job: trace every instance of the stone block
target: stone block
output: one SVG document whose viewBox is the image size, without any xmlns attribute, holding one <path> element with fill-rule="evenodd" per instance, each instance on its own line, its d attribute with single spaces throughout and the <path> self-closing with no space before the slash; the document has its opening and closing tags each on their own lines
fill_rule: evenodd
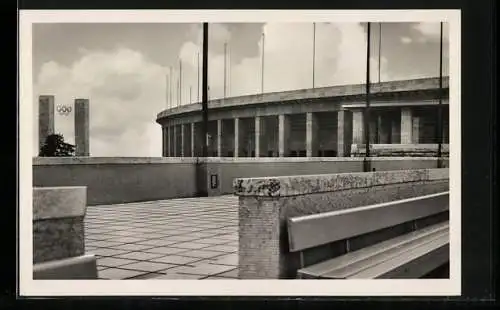
<svg viewBox="0 0 500 310">
<path fill-rule="evenodd" d="M 33 250 L 34 278 L 41 279 L 89 279 L 97 278 L 96 258 L 92 255 L 85 255 L 85 227 L 83 222 L 86 210 L 86 187 L 61 187 L 39 188 L 34 187 L 33 192 Z"/>
<path fill-rule="evenodd" d="M 320 213 L 376 204 L 441 192 L 449 190 L 449 180 L 448 169 L 419 169 L 412 170 L 383 171 L 360 173 L 346 173 L 327 175 L 295 176 L 270 178 L 236 179 L 234 183 L 234 193 L 239 196 L 239 279 L 280 279 L 295 278 L 297 270 L 300 266 L 300 253 L 289 253 L 286 222 L 289 217 Z M 304 252 L 303 260 L 307 262 L 316 261 L 333 254 L 341 254 L 345 249 L 341 242 Z M 386 238 L 393 233 L 382 231 L 357 238 L 353 242 L 354 247 L 372 243 L 382 238 Z M 403 225 L 400 229 L 393 231 L 397 234 L 409 228 Z"/>
</svg>

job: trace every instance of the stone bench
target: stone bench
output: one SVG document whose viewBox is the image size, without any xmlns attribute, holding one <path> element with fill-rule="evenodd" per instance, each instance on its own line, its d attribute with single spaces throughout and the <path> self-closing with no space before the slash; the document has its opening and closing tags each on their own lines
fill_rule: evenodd
<svg viewBox="0 0 500 310">
<path fill-rule="evenodd" d="M 239 196 L 239 278 L 244 279 L 293 279 L 297 277 L 297 271 L 303 266 L 314 264 L 345 253 L 345 247 L 343 242 L 330 243 L 316 246 L 308 251 L 306 264 L 301 264 L 301 253 L 290 251 L 287 226 L 290 218 L 356 208 L 449 191 L 449 168 L 425 169 L 313 175 L 237 179 L 233 182 L 235 195 Z M 374 235 L 367 236 L 367 242 L 374 238 L 378 240 L 392 238 L 403 232 L 399 228 L 382 231 Z"/>
<path fill-rule="evenodd" d="M 89 254 L 85 254 L 84 218 L 86 210 L 86 187 L 52 187 L 40 188 L 34 187 L 33 193 L 33 279 L 97 279 L 97 273 L 96 256 Z"/>
</svg>

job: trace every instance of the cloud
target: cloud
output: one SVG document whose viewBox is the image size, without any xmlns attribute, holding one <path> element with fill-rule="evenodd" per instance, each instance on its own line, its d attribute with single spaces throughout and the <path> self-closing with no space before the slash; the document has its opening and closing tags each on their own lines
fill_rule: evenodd
<svg viewBox="0 0 500 310">
<path fill-rule="evenodd" d="M 157 112 L 165 108 L 165 92 L 164 88 L 166 68 L 160 66 L 147 60 L 140 52 L 122 48 L 106 52 L 87 52 L 77 61 L 70 66 L 66 67 L 53 62 L 48 62 L 41 67 L 40 73 L 36 80 L 35 95 L 49 94 L 55 96 L 56 105 L 73 105 L 74 98 L 90 98 L 90 151 L 92 156 L 161 156 L 161 129 L 154 121 Z M 64 117 L 56 113 L 55 120 L 56 131 L 62 133 L 67 141 L 74 144 L 74 113 Z M 37 129 L 35 125 L 34 136 L 35 134 L 34 146 L 36 151 Z M 38 111 L 38 103 L 35 97 L 34 111 Z"/>
<path fill-rule="evenodd" d="M 420 37 L 418 38 L 419 42 L 426 42 L 439 41 L 441 32 L 440 23 L 419 22 L 413 25 L 413 29 L 420 33 Z M 443 22 L 443 41 L 448 43 L 449 39 L 449 23 Z"/>
<path fill-rule="evenodd" d="M 170 61 L 170 68 L 153 62 L 141 52 L 125 47 L 112 50 L 95 50 L 81 48 L 77 60 L 70 65 L 65 66 L 53 61 L 45 63 L 35 81 L 35 95 L 50 94 L 56 96 L 56 104 L 72 105 L 75 97 L 90 98 L 90 151 L 92 156 L 161 156 L 161 127 L 154 122 L 157 114 L 168 106 L 177 106 L 179 97 L 182 105 L 196 102 L 201 94 L 201 73 L 198 65 L 202 63 L 201 46 L 201 24 L 191 25 L 190 34 L 179 50 L 178 59 Z M 302 23 L 268 23 L 261 28 L 265 36 L 264 47 L 264 92 L 274 92 L 313 87 L 313 25 Z M 360 23 L 316 23 L 316 33 L 314 77 L 316 87 L 347 84 L 364 83 L 366 76 L 366 31 Z M 225 24 L 211 24 L 209 29 L 210 39 L 208 60 L 210 99 L 224 97 L 224 63 L 226 63 L 226 91 L 228 96 L 239 96 L 260 93 L 262 78 L 262 39 L 257 43 L 259 54 L 250 58 L 232 57 L 231 33 Z M 439 40 L 439 24 L 418 23 L 413 28 L 419 36 L 400 37 L 400 42 L 405 43 L 415 39 Z M 73 113 L 66 117 L 56 115 L 56 130 L 62 133 L 69 142 L 74 143 Z M 394 59 L 389 59 L 382 55 L 380 64 L 381 80 L 412 78 L 411 73 L 403 73 L 389 70 Z M 378 55 L 373 55 L 370 61 L 371 79 L 374 83 L 378 80 Z M 167 94 L 166 77 L 171 70 L 171 94 Z M 179 60 L 182 64 L 182 91 L 179 95 L 178 87 L 180 71 Z M 224 45 L 227 41 L 229 50 L 225 61 L 224 56 Z M 37 125 L 34 129 L 34 146 L 37 146 Z M 38 111 L 38 104 L 35 97 L 34 111 Z M 171 101 L 165 102 L 171 96 Z"/>
<path fill-rule="evenodd" d="M 401 37 L 401 42 L 404 44 L 409 44 L 413 42 L 413 40 L 409 37 L 403 36 L 405 37 Z"/>
<path fill-rule="evenodd" d="M 227 93 L 233 96 L 237 96 L 260 93 L 262 80 L 262 61 L 264 61 L 264 92 L 275 92 L 312 87 L 313 73 L 313 23 L 268 23 L 263 26 L 264 40 L 264 60 L 262 60 L 262 40 L 259 41 L 259 55 L 252 58 L 244 58 L 236 63 L 231 61 L 231 43 L 228 39 L 228 55 L 226 61 L 226 83 Z M 316 87 L 343 84 L 359 83 L 364 80 L 366 68 L 365 60 L 366 47 L 366 35 L 362 26 L 357 23 L 334 24 L 330 23 L 317 23 L 316 28 L 316 36 L 314 76 Z M 208 64 L 210 93 L 210 98 L 220 98 L 224 96 L 224 61 L 223 46 L 229 36 L 223 27 L 210 25 L 209 32 L 209 60 Z M 196 54 L 201 50 L 200 43 L 195 42 L 186 42 L 181 48 L 181 58 L 183 62 L 183 82 L 186 86 L 191 84 L 196 89 L 197 81 L 197 68 Z M 199 26 L 193 28 L 200 30 Z"/>
</svg>

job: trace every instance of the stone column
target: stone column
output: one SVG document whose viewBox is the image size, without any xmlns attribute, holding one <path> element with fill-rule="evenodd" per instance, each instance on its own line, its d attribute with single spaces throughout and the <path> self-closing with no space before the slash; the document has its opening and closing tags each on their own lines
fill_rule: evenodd
<svg viewBox="0 0 500 310">
<path fill-rule="evenodd" d="M 195 124 L 194 122 L 190 124 L 191 140 L 191 156 L 194 157 L 195 157 Z"/>
<path fill-rule="evenodd" d="M 222 121 L 223 120 L 219 119 L 217 121 L 217 155 L 218 157 L 222 157 L 222 129 L 223 131 L 222 125 Z"/>
<path fill-rule="evenodd" d="M 180 153 L 180 157 L 184 157 L 185 143 L 184 128 L 184 124 L 182 124 L 180 125 L 181 137 L 181 142 Z"/>
<path fill-rule="evenodd" d="M 279 157 L 286 157 L 288 154 L 289 145 L 290 125 L 290 121 L 289 116 L 288 116 L 284 114 L 280 114 L 278 119 L 279 123 Z"/>
<path fill-rule="evenodd" d="M 313 157 L 317 156 L 318 146 L 318 127 L 316 115 L 313 113 L 309 112 L 307 113 L 306 114 L 306 157 Z"/>
<path fill-rule="evenodd" d="M 234 157 L 237 158 L 239 157 L 239 141 L 240 133 L 239 135 L 240 129 L 240 123 L 239 118 L 235 118 L 234 121 Z"/>
<path fill-rule="evenodd" d="M 352 142 L 352 112 L 347 110 L 339 110 L 337 116 L 338 114 L 337 121 L 337 157 L 348 157 L 350 154 L 350 150 Z"/>
<path fill-rule="evenodd" d="M 391 123 L 391 143 L 393 144 L 397 144 L 401 143 L 400 136 L 400 122 L 398 118 L 397 120 L 393 120 Z"/>
<path fill-rule="evenodd" d="M 75 156 L 89 156 L 89 99 L 75 99 L 75 120 L 74 124 L 75 128 Z"/>
<path fill-rule="evenodd" d="M 410 108 L 402 108 L 401 113 L 401 131 L 400 138 L 401 144 L 411 144 L 412 142 L 412 112 Z"/>
<path fill-rule="evenodd" d="M 256 158 L 260 157 L 260 140 L 261 124 L 261 120 L 260 116 L 256 116 L 255 119 L 255 124 L 254 128 L 255 136 L 255 156 Z"/>
<path fill-rule="evenodd" d="M 48 135 L 54 134 L 54 96 L 40 96 L 39 99 L 39 138 L 39 149 L 44 145 L 46 139 Z"/>
<path fill-rule="evenodd" d="M 177 157 L 177 125 L 173 125 L 173 157 Z"/>
<path fill-rule="evenodd" d="M 162 125 L 162 157 L 166 157 L 167 151 L 166 135 L 166 131 L 167 131 L 166 127 Z"/>
<path fill-rule="evenodd" d="M 363 111 L 359 110 L 361 111 L 353 111 L 352 122 L 352 132 L 353 136 L 352 140 L 353 140 L 352 144 L 362 144 L 364 143 L 363 116 Z"/>
<path fill-rule="evenodd" d="M 417 144 L 421 141 L 419 141 L 420 132 L 419 134 L 420 124 L 420 118 L 417 116 L 413 116 L 412 119 L 412 126 L 411 143 L 416 144 Z"/>
<path fill-rule="evenodd" d="M 166 129 L 166 146 L 167 144 L 166 156 L 169 157 L 171 156 L 171 143 L 170 139 L 171 131 L 169 124 L 165 125 Z"/>
</svg>

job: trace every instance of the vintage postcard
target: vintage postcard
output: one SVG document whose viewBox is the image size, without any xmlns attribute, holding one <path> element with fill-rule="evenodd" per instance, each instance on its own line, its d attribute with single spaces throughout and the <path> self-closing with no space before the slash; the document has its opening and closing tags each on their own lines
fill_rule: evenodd
<svg viewBox="0 0 500 310">
<path fill-rule="evenodd" d="M 66 295 L 227 295 L 374 296 L 461 295 L 460 140 L 460 11 L 49 11 L 20 11 L 20 180 L 20 294 L 25 296 Z"/>
</svg>

